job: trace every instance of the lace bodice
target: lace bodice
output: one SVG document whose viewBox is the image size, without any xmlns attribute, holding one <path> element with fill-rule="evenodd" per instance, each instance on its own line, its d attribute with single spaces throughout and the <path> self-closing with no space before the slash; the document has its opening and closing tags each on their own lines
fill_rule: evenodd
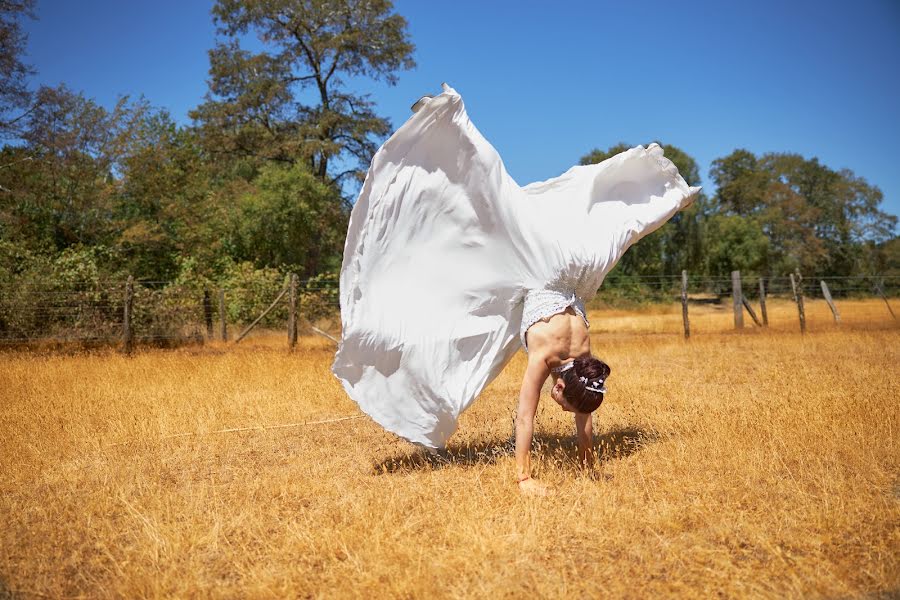
<svg viewBox="0 0 900 600">
<path fill-rule="evenodd" d="M 590 327 L 586 316 L 586 312 L 583 300 L 572 291 L 563 291 L 556 289 L 542 289 L 540 290 L 529 290 L 526 294 L 524 299 L 523 316 L 520 331 L 520 339 L 527 353 L 526 333 L 531 326 L 538 321 L 563 312 L 571 306 L 578 315 L 584 320 L 586 327 Z"/>
</svg>

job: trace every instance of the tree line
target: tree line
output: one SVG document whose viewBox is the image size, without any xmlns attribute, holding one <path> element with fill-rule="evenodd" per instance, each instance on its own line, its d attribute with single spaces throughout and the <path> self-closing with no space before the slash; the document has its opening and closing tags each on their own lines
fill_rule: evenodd
<svg viewBox="0 0 900 600">
<path fill-rule="evenodd" d="M 218 38 L 209 55 L 208 91 L 189 115 L 192 123 L 180 126 L 170 114 L 142 98 L 123 97 L 110 109 L 66 85 L 29 87 L 33 71 L 24 58 L 23 20 L 34 17 L 35 0 L 0 0 L 0 137 L 0 285 L 14 285 L 53 271 L 69 277 L 117 278 L 129 274 L 143 281 L 175 281 L 190 276 L 215 281 L 257 273 L 297 273 L 302 278 L 333 278 L 339 269 L 354 185 L 362 179 L 372 155 L 392 129 L 370 95 L 356 91 L 372 80 L 394 84 L 402 71 L 416 67 L 408 26 L 389 0 L 216 0 L 212 10 Z M 897 218 L 881 210 L 882 192 L 847 169 L 835 170 L 814 159 L 788 153 L 755 154 L 741 148 L 713 161 L 709 176 L 716 188 L 626 253 L 609 284 L 631 277 L 677 273 L 722 274 L 736 268 L 750 274 L 777 276 L 796 268 L 819 275 L 899 273 L 900 249 L 895 232 Z M 685 150 L 659 141 L 690 185 L 700 184 L 698 164 Z M 582 164 L 598 162 L 630 147 L 623 143 L 582 156 Z M 256 35 L 264 48 L 256 53 L 241 44 L 246 35 Z"/>
<path fill-rule="evenodd" d="M 776 277 L 799 268 L 802 272 L 825 276 L 900 274 L 900 244 L 894 233 L 898 218 L 881 210 L 882 192 L 848 169 L 834 170 L 812 158 L 790 153 L 768 153 L 758 156 L 744 148 L 712 161 L 709 176 L 716 188 L 713 195 L 702 192 L 692 206 L 678 213 L 665 225 L 629 250 L 617 268 L 619 277 L 673 274 L 685 269 L 697 275 L 724 275 L 735 269 L 753 275 Z M 681 148 L 664 144 L 666 157 L 670 158 L 690 185 L 700 185 L 699 169 L 695 160 Z M 628 144 L 621 143 L 606 150 L 594 150 L 582 157 L 581 164 L 597 163 L 628 148 Z"/>
</svg>

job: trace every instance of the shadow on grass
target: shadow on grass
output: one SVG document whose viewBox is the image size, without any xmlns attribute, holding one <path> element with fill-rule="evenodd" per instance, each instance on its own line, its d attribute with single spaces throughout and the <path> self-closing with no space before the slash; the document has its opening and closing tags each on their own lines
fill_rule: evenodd
<svg viewBox="0 0 900 600">
<path fill-rule="evenodd" d="M 500 457 L 514 456 L 514 442 L 511 438 L 503 440 L 488 440 L 465 445 L 450 444 L 444 450 L 432 451 L 424 448 L 411 453 L 392 456 L 374 465 L 375 475 L 437 469 L 449 466 L 468 466 L 494 464 Z M 637 428 L 625 428 L 605 433 L 594 438 L 594 446 L 598 463 L 625 458 L 637 452 L 646 445 L 655 441 L 658 437 L 645 429 Z M 536 459 L 563 459 L 561 463 L 573 469 L 579 469 L 576 458 L 576 442 L 573 436 L 564 437 L 536 434 L 533 439 L 532 449 Z"/>
<path fill-rule="evenodd" d="M 0 577 L 0 600 L 16 600 L 25 597 L 21 595 L 8 588 L 4 580 Z"/>
</svg>

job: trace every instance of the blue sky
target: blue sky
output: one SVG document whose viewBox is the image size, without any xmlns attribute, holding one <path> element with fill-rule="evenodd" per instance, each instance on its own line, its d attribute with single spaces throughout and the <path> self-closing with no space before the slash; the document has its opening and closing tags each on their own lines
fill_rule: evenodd
<svg viewBox="0 0 900 600">
<path fill-rule="evenodd" d="M 462 93 L 472 120 L 496 147 L 513 177 L 522 184 L 559 175 L 593 147 L 606 148 L 620 141 L 636 144 L 657 140 L 679 146 L 697 159 L 706 185 L 710 162 L 741 146 L 756 153 L 789 151 L 816 158 L 833 168 L 849 168 L 885 192 L 884 211 L 900 215 L 900 4 L 897 0 L 706 2 L 541 2 L 529 0 L 455 1 L 397 0 L 394 6 L 409 22 L 418 68 L 401 74 L 399 85 L 362 84 L 396 128 L 408 117 L 410 104 L 423 93 L 436 93 L 445 80 Z M 151 3 L 116 0 L 37 0 L 38 21 L 27 23 L 29 60 L 39 72 L 34 83 L 64 83 L 110 107 L 120 94 L 145 95 L 152 104 L 167 108 L 178 121 L 188 123 L 187 112 L 199 103 L 206 90 L 207 52 L 216 38 L 209 11 L 213 0 L 157 0 Z"/>
</svg>

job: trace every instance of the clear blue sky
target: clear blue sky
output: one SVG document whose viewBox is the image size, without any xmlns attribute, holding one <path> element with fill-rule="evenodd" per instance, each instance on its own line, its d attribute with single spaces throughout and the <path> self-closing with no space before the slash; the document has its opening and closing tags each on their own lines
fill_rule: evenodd
<svg viewBox="0 0 900 600">
<path fill-rule="evenodd" d="M 679 146 L 697 159 L 706 185 L 710 162 L 741 146 L 756 153 L 790 151 L 817 158 L 832 168 L 849 168 L 885 192 L 884 210 L 900 215 L 900 4 L 897 0 L 706 2 L 621 1 L 547 2 L 520 0 L 433 2 L 421 0 L 397 0 L 396 10 L 409 20 L 418 68 L 401 74 L 397 87 L 366 83 L 382 113 L 397 127 L 408 117 L 410 104 L 423 93 L 436 92 L 445 80 L 462 93 L 473 121 L 498 150 L 511 174 L 521 184 L 558 175 L 594 147 L 605 148 L 620 141 L 636 144 L 657 140 Z M 29 59 L 38 71 L 36 83 L 64 83 L 110 107 L 119 94 L 143 95 L 182 122 L 206 92 L 207 54 L 215 35 L 209 12 L 213 0 L 156 0 L 152 3 L 114 0 L 37 0 L 38 21 L 27 23 Z"/>
</svg>

